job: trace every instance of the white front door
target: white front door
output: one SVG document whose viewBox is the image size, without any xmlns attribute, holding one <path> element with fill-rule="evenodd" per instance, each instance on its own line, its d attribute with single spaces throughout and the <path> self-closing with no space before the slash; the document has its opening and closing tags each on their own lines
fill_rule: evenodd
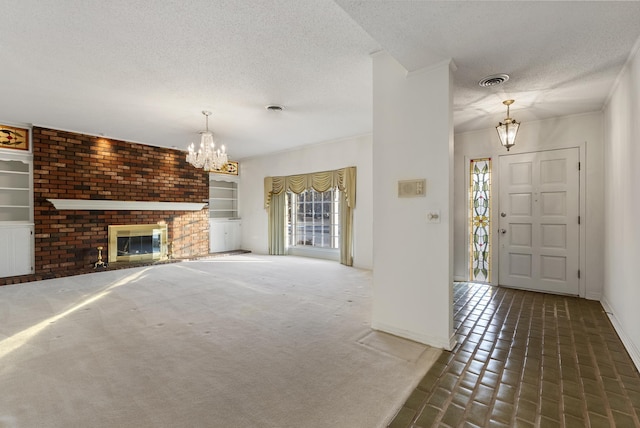
<svg viewBox="0 0 640 428">
<path fill-rule="evenodd" d="M 499 236 L 500 253 L 499 284 L 503 286 L 555 293 L 579 295 L 579 148 L 572 148 L 531 153 L 500 156 L 500 189 Z"/>
</svg>

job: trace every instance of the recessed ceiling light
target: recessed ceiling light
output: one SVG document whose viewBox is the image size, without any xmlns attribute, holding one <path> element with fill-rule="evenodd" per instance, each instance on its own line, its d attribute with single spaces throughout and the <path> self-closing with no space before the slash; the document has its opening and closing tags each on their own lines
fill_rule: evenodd
<svg viewBox="0 0 640 428">
<path fill-rule="evenodd" d="M 482 79 L 477 84 L 482 87 L 489 87 L 499 85 L 504 83 L 510 79 L 509 75 L 505 74 L 495 74 L 486 77 Z"/>
<path fill-rule="evenodd" d="M 284 107 L 280 105 L 268 105 L 264 107 L 266 110 L 276 112 L 280 112 L 284 110 Z"/>
</svg>

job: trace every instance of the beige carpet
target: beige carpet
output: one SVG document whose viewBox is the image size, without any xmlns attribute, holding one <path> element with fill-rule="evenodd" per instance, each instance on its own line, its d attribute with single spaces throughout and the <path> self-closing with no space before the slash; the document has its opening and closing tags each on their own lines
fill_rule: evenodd
<svg viewBox="0 0 640 428">
<path fill-rule="evenodd" d="M 386 426 L 441 351 L 370 329 L 371 272 L 343 266 L 333 262 L 301 258 L 240 255 L 205 260 L 103 272 L 60 279 L 0 287 L 0 427 L 327 427 L 366 428 Z"/>
</svg>

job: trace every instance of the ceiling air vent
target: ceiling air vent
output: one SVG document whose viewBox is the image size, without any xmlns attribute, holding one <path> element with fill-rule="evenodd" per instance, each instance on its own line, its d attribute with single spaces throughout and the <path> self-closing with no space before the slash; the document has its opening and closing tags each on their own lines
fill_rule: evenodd
<svg viewBox="0 0 640 428">
<path fill-rule="evenodd" d="M 479 81 L 478 84 L 481 87 L 489 87 L 499 85 L 504 83 L 509 80 L 509 75 L 505 74 L 494 74 L 496 75 L 491 75 L 484 78 Z"/>
<path fill-rule="evenodd" d="M 276 112 L 280 112 L 284 110 L 284 107 L 280 105 L 268 105 L 264 107 L 269 111 Z"/>
</svg>

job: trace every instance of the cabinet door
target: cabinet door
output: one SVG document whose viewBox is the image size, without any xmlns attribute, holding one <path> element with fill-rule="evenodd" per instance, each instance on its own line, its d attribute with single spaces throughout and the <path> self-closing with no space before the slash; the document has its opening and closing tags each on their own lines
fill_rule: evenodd
<svg viewBox="0 0 640 428">
<path fill-rule="evenodd" d="M 211 221 L 210 224 L 210 236 L 209 249 L 210 253 L 225 251 L 226 230 L 225 230 L 227 222 Z"/>
<path fill-rule="evenodd" d="M 32 273 L 33 260 L 32 259 L 32 245 L 33 239 L 32 235 L 33 225 L 8 227 L 0 228 L 0 277 L 5 277 L 23 275 Z"/>
<path fill-rule="evenodd" d="M 210 223 L 210 242 L 209 249 L 210 253 L 236 250 L 240 249 L 241 239 L 241 232 L 240 227 L 241 223 L 238 221 L 212 221 Z"/>
<path fill-rule="evenodd" d="M 229 237 L 229 242 L 230 250 L 239 250 L 241 247 L 241 223 L 236 221 L 237 222 L 230 222 L 230 231 L 228 235 Z"/>
</svg>

